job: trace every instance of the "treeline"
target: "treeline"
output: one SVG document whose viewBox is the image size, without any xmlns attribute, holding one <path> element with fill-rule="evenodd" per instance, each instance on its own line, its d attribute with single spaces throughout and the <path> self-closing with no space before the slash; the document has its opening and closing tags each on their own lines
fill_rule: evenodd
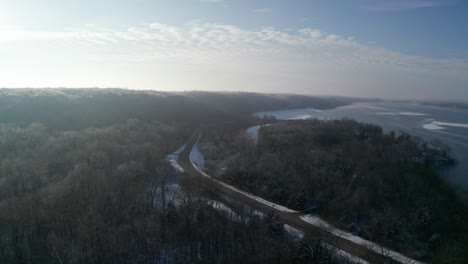
<svg viewBox="0 0 468 264">
<path fill-rule="evenodd" d="M 311 210 L 336 226 L 419 259 L 425 259 L 435 263 L 461 263 L 468 258 L 467 209 L 451 188 L 442 182 L 435 167 L 440 160 L 445 160 L 451 156 L 447 149 L 438 149 L 427 143 L 403 133 L 392 132 L 384 134 L 380 127 L 348 120 L 332 121 L 309 120 L 279 122 L 261 129 L 258 144 L 243 136 L 232 137 L 221 144 L 223 136 L 214 136 L 216 144 L 210 144 L 210 138 L 205 139 L 202 149 L 206 155 L 206 160 L 223 158 L 225 162 L 217 160 L 213 164 L 224 164 L 224 168 L 218 170 L 225 181 L 275 202 L 297 210 Z M 228 145 L 229 151 L 219 148 Z"/>
<path fill-rule="evenodd" d="M 468 102 L 461 102 L 439 101 L 424 101 L 420 104 L 426 105 L 442 107 L 455 108 L 464 109 L 468 109 Z"/>
<path fill-rule="evenodd" d="M 237 120 L 249 116 L 252 112 L 278 109 L 312 107 L 320 109 L 327 109 L 347 104 L 358 99 L 342 98 L 323 98 L 294 95 L 275 95 L 247 93 L 184 92 L 176 93 L 149 91 L 137 91 L 118 89 L 0 89 L 0 123 L 16 123 L 26 125 L 32 122 L 38 122 L 55 129 L 80 129 L 95 126 L 111 125 L 117 122 L 123 122 L 128 119 L 138 119 L 144 121 L 152 120 L 191 123 L 195 124 L 228 120 Z"/>
</svg>

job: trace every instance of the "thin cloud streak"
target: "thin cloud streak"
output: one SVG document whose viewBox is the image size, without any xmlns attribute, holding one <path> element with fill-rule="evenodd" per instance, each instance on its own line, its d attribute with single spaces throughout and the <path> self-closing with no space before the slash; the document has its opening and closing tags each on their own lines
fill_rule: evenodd
<svg viewBox="0 0 468 264">
<path fill-rule="evenodd" d="M 432 8 L 445 6 L 453 4 L 453 1 L 448 0 L 444 1 L 436 0 L 412 0 L 408 1 L 387 1 L 377 4 L 364 7 L 365 10 L 372 11 L 402 11 L 427 8 Z"/>
<path fill-rule="evenodd" d="M 254 13 L 270 13 L 274 12 L 274 9 L 268 8 L 261 8 L 253 10 Z"/>
</svg>

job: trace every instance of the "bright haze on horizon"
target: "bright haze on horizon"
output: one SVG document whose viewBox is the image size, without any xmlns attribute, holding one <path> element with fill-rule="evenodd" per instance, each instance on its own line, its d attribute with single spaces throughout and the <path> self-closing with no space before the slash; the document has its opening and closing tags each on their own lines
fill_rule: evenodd
<svg viewBox="0 0 468 264">
<path fill-rule="evenodd" d="M 0 87 L 116 87 L 170 91 L 192 90 L 316 94 L 399 99 L 444 100 L 468 100 L 468 30 L 467 21 L 468 1 L 456 0 L 394 0 L 320 1 L 300 0 L 296 1 L 200 0 L 104 0 L 100 1 L 80 0 L 0 0 Z"/>
</svg>

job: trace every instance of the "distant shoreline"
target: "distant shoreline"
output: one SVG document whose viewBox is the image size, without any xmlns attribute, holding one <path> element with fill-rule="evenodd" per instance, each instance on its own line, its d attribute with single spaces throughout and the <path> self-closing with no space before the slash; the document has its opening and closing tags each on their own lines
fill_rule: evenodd
<svg viewBox="0 0 468 264">
<path fill-rule="evenodd" d="M 464 109 L 468 109 L 468 102 L 419 102 L 420 104 L 425 105 L 443 107 L 447 108 Z"/>
</svg>

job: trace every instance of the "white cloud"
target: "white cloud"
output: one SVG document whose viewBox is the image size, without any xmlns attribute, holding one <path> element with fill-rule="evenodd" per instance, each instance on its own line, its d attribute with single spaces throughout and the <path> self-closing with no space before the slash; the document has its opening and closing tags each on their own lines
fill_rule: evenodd
<svg viewBox="0 0 468 264">
<path fill-rule="evenodd" d="M 383 82 L 398 82 L 401 86 L 417 82 L 420 86 L 434 85 L 433 79 L 453 81 L 459 85 L 468 79 L 468 64 L 465 60 L 437 59 L 410 55 L 392 51 L 373 44 L 363 44 L 353 38 L 326 33 L 316 29 L 283 30 L 272 28 L 260 28 L 248 29 L 230 25 L 196 21 L 179 26 L 157 23 L 139 27 L 132 27 L 122 31 L 87 27 L 81 30 L 59 31 L 33 31 L 22 28 L 0 28 L 0 57 L 0 72 L 11 71 L 21 82 L 25 73 L 19 74 L 21 69 L 29 69 L 39 83 L 47 76 L 55 84 L 54 73 L 71 67 L 63 76 L 71 78 L 96 67 L 92 74 L 97 76 L 94 83 L 92 78 L 82 77 L 75 82 L 69 81 L 72 86 L 79 86 L 79 81 L 87 78 L 86 86 L 113 86 L 148 87 L 166 77 L 161 86 L 177 89 L 190 88 L 209 89 L 238 89 L 249 85 L 266 89 L 281 89 L 282 85 L 297 86 L 303 90 L 310 86 L 351 87 L 370 86 Z M 7 79 L 2 75 L 0 86 L 4 86 Z M 39 74 L 38 68 L 47 72 Z M 182 72 L 187 78 L 180 79 Z M 372 78 L 372 84 L 366 81 Z"/>
<path fill-rule="evenodd" d="M 460 69 L 466 70 L 466 64 L 462 61 L 425 58 L 420 56 L 413 56 L 395 52 L 376 46 L 371 42 L 367 45 L 357 42 L 354 38 L 325 33 L 319 30 L 307 28 L 294 31 L 284 31 L 273 28 L 246 29 L 231 25 L 206 23 L 197 21 L 180 26 L 176 26 L 160 23 L 153 23 L 146 27 L 132 27 L 124 31 L 89 29 L 69 31 L 30 31 L 20 28 L 0 28 L 0 42 L 27 43 L 35 42 L 62 43 L 66 40 L 70 46 L 91 45 L 97 48 L 104 46 L 108 54 L 117 49 L 124 51 L 127 55 L 144 60 L 185 56 L 205 62 L 222 57 L 233 57 L 254 60 L 270 61 L 279 59 L 283 59 L 292 62 L 340 67 L 367 67 L 398 70 L 408 70 L 432 72 L 449 71 Z M 115 54 L 115 58 L 119 59 L 120 54 Z"/>
</svg>

